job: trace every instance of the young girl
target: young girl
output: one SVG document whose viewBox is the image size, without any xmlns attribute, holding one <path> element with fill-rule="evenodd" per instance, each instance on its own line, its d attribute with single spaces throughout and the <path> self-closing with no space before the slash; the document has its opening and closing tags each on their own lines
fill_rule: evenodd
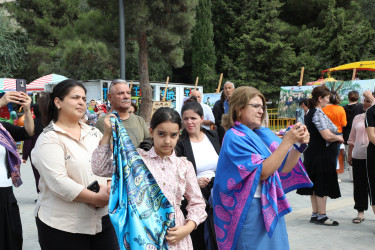
<svg viewBox="0 0 375 250">
<path fill-rule="evenodd" d="M 198 185 L 194 169 L 191 163 L 184 157 L 179 158 L 175 155 L 174 148 L 178 140 L 181 127 L 181 119 L 178 113 L 172 109 L 168 108 L 160 108 L 154 114 L 150 123 L 150 134 L 153 139 L 154 146 L 148 151 L 141 149 L 137 150 L 142 159 L 152 174 L 164 195 L 173 206 L 175 211 L 175 220 L 176 226 L 168 230 L 166 238 L 170 249 L 193 249 L 190 233 L 201 223 L 206 219 L 207 215 L 205 211 L 205 203 Z M 94 155 L 92 162 L 93 172 L 98 175 L 105 176 L 111 176 L 113 172 L 112 162 L 111 158 L 112 152 L 109 145 L 109 141 L 111 130 L 111 124 L 109 118 L 106 118 L 104 135 L 101 144 Z M 188 213 L 186 220 L 180 208 L 183 195 L 188 201 L 187 209 Z"/>
</svg>

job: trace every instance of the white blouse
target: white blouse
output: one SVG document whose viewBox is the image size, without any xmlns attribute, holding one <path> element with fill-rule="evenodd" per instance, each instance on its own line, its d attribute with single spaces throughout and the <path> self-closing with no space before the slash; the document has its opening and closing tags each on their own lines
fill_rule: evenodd
<svg viewBox="0 0 375 250">
<path fill-rule="evenodd" d="M 204 139 L 200 142 L 196 143 L 195 142 L 191 142 L 193 152 L 196 165 L 197 177 L 197 178 L 206 177 L 210 179 L 215 176 L 218 160 L 218 155 L 214 147 L 211 142 L 206 135 L 204 135 Z"/>
<path fill-rule="evenodd" d="M 8 178 L 8 172 L 6 162 L 6 151 L 5 147 L 1 146 L 0 147 L 0 187 L 8 187 L 12 186 L 12 179 L 10 178 Z"/>
</svg>

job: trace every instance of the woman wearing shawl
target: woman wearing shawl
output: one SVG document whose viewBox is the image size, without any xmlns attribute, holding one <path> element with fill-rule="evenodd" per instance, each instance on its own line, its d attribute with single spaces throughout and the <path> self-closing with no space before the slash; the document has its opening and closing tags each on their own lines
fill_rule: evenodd
<svg viewBox="0 0 375 250">
<path fill-rule="evenodd" d="M 299 160 L 300 153 L 294 145 L 296 142 L 305 143 L 309 142 L 309 134 L 305 126 L 298 123 L 286 133 L 282 141 L 267 128 L 261 127 L 265 114 L 265 98 L 257 89 L 250 87 L 239 87 L 232 94 L 229 113 L 223 117 L 223 124 L 227 131 L 224 138 L 219 158 L 213 192 L 214 217 L 218 249 L 289 249 L 288 237 L 283 216 L 292 211 L 284 193 L 301 186 L 312 186 Z M 284 173 L 285 184 L 280 180 L 279 171 Z"/>
<path fill-rule="evenodd" d="M 25 139 L 29 139 L 34 133 L 34 124 L 30 109 L 31 98 L 26 93 L 20 92 L 7 92 L 0 100 L 0 108 L 10 103 L 18 104 L 23 106 L 25 117 L 24 127 L 18 127 L 6 122 L 0 124 L 0 130 L 0 192 L 0 249 L 11 249 L 13 250 L 22 249 L 23 238 L 22 235 L 22 228 L 17 201 L 13 193 L 12 185 L 19 187 L 22 183 L 20 176 L 20 171 L 21 159 L 18 153 L 15 141 L 21 141 Z"/>
</svg>

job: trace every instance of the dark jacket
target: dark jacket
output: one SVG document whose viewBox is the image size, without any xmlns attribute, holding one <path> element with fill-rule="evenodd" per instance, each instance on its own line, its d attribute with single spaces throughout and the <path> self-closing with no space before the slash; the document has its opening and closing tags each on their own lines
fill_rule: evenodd
<svg viewBox="0 0 375 250">
<path fill-rule="evenodd" d="M 219 139 L 220 144 L 221 144 L 225 133 L 225 129 L 221 126 L 222 117 L 224 113 L 224 106 L 222 102 L 221 104 L 221 100 L 217 100 L 219 101 L 216 101 L 212 110 L 215 118 L 215 123 Z"/>
<path fill-rule="evenodd" d="M 186 132 L 183 132 L 183 133 L 176 145 L 175 150 L 176 155 L 180 157 L 183 156 L 187 158 L 193 165 L 196 172 L 196 164 L 191 144 L 189 136 Z M 217 132 L 212 130 L 207 130 L 203 128 L 202 129 L 202 130 L 208 138 L 209 139 L 218 155 L 219 155 L 221 146 L 221 144 L 218 137 Z"/>
<path fill-rule="evenodd" d="M 344 106 L 345 114 L 346 112 L 347 123 L 346 127 L 343 128 L 343 136 L 345 144 L 347 144 L 347 140 L 349 139 L 350 132 L 352 127 L 352 123 L 355 116 L 359 114 L 361 114 L 365 112 L 363 109 L 363 104 L 361 103 L 356 103 L 358 104 L 353 104 L 349 105 L 349 104 Z"/>
<path fill-rule="evenodd" d="M 214 178 L 212 178 L 210 183 L 204 188 L 201 188 L 202 194 L 205 199 L 206 203 L 206 212 L 209 214 L 207 219 L 208 225 L 209 239 L 211 243 L 211 249 L 217 249 L 214 225 L 213 218 L 213 208 L 209 205 L 208 200 L 213 186 Z M 178 157 L 183 156 L 187 158 L 193 165 L 196 173 L 196 164 L 190 140 L 188 133 L 184 131 L 179 140 L 175 148 L 175 152 Z M 202 222 L 191 234 L 192 243 L 195 250 L 203 250 L 208 248 L 205 244 L 205 227 Z M 202 130 L 209 139 L 219 156 L 221 145 L 216 131 L 208 130 L 202 128 Z M 185 198 L 182 202 L 181 209 L 186 217 L 187 214 L 186 207 L 187 203 Z"/>
</svg>

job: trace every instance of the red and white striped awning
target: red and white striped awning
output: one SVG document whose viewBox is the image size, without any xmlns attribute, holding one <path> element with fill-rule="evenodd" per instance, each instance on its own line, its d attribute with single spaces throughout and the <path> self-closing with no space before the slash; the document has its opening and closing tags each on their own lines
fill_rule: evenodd
<svg viewBox="0 0 375 250">
<path fill-rule="evenodd" d="M 48 84 L 56 84 L 64 80 L 69 79 L 64 76 L 56 74 L 51 74 L 44 76 L 37 79 L 27 85 L 27 91 L 44 91 L 45 89 L 45 85 Z"/>
<path fill-rule="evenodd" d="M 16 79 L 8 78 L 0 78 L 0 92 L 9 91 L 15 91 L 16 89 Z"/>
</svg>

